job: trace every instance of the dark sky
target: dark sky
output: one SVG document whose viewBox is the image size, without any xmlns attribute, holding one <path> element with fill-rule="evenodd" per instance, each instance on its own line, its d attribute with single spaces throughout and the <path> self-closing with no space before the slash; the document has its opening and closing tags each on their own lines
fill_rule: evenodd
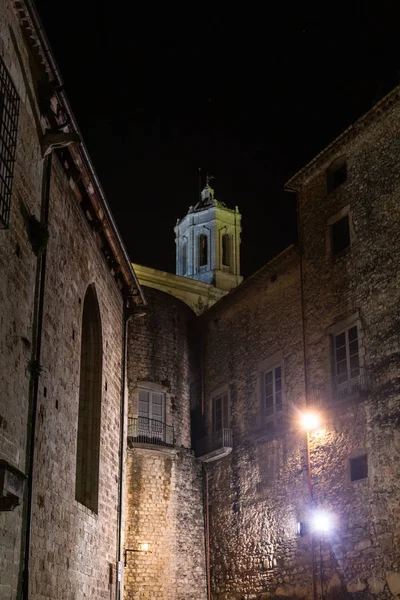
<svg viewBox="0 0 400 600">
<path fill-rule="evenodd" d="M 371 107 L 400 80 L 400 8 L 398 2 L 262 3 L 257 11 L 251 3 L 227 4 L 222 7 L 196 3 L 164 4 L 94 0 L 36 1 L 65 82 L 66 90 L 120 230 L 134 262 L 174 272 L 175 266 L 174 224 L 186 214 L 189 205 L 197 203 L 197 174 L 199 166 L 213 174 L 216 197 L 231 207 L 238 205 L 243 216 L 242 251 L 242 270 L 246 277 L 295 239 L 295 197 L 283 192 L 283 183 L 351 123 Z"/>
</svg>

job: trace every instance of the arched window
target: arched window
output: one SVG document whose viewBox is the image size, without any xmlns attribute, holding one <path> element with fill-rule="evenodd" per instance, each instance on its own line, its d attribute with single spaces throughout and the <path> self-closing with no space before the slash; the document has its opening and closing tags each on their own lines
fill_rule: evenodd
<svg viewBox="0 0 400 600">
<path fill-rule="evenodd" d="M 181 251 L 181 273 L 184 277 L 187 273 L 187 240 L 185 239 L 182 244 Z"/>
<path fill-rule="evenodd" d="M 95 289 L 92 284 L 87 290 L 84 300 L 82 322 L 80 374 L 78 426 L 77 439 L 76 484 L 75 499 L 95 512 L 98 511 L 99 467 L 100 447 L 101 400 L 102 382 L 102 339 L 100 313 Z"/>
<path fill-rule="evenodd" d="M 206 234 L 201 234 L 199 237 L 199 266 L 206 266 L 208 263 L 208 238 Z"/>
<path fill-rule="evenodd" d="M 231 265 L 231 236 L 227 233 L 226 233 L 222 235 L 222 265 L 228 267 L 232 266 Z"/>
</svg>

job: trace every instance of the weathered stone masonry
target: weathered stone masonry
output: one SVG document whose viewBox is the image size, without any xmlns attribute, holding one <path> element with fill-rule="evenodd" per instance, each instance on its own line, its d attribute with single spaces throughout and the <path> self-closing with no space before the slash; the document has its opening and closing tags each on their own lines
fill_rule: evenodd
<svg viewBox="0 0 400 600">
<path fill-rule="evenodd" d="M 175 444 L 171 447 L 149 444 L 147 438 L 141 441 L 128 433 L 127 486 L 126 505 L 127 509 L 125 539 L 126 556 L 125 579 L 125 593 L 127 598 L 137 599 L 154 598 L 162 600 L 206 600 L 202 474 L 201 465 L 191 451 L 190 406 L 190 395 L 198 380 L 198 365 L 195 314 L 180 301 L 155 289 L 145 288 L 149 308 L 146 318 L 132 321 L 129 328 L 128 353 L 129 414 L 132 420 L 138 417 L 138 390 L 154 387 L 165 395 L 165 424 L 174 430 Z M 140 549 L 147 544 L 145 552 Z M 146 433 L 146 420 L 143 427 Z"/>
<path fill-rule="evenodd" d="M 117 587 L 116 575 L 118 558 L 120 443 L 123 354 L 122 346 L 125 309 L 134 310 L 140 290 L 88 161 L 84 156 L 84 146 L 65 148 L 65 143 L 72 140 L 70 132 L 57 129 L 59 123 L 65 123 L 68 109 L 49 82 L 55 75 L 45 57 L 32 15 L 23 2 L 7 2 L 0 6 L 0 49 L 7 71 L 20 98 L 19 118 L 9 226 L 0 230 L 0 340 L 1 362 L 0 393 L 0 459 L 27 476 L 20 506 L 9 512 L 0 511 L 0 598 L 6 600 L 21 598 L 23 585 L 29 583 L 29 599 L 115 598 Z M 75 499 L 75 487 L 83 299 L 89 286 L 93 286 L 99 306 L 101 325 L 101 407 L 98 511 L 92 511 Z M 52 155 L 48 223 L 49 240 L 46 249 L 46 271 L 43 258 L 35 257 L 28 222 L 32 215 L 42 222 L 45 217 L 44 174 L 50 163 L 43 156 L 45 136 L 50 129 L 64 149 Z M 38 385 L 33 479 L 29 479 L 29 441 L 33 420 L 33 392 L 37 380 Z M 32 512 L 30 552 L 24 555 L 27 517 L 27 493 L 32 484 Z M 40 337 L 41 343 L 40 364 L 32 365 L 33 352 Z M 43 298 L 43 329 L 38 328 L 38 307 Z M 30 557 L 29 572 L 23 575 L 24 559 Z M 43 272 L 44 276 L 44 295 L 39 284 Z M 47 92 L 38 98 L 39 90 Z"/>
</svg>

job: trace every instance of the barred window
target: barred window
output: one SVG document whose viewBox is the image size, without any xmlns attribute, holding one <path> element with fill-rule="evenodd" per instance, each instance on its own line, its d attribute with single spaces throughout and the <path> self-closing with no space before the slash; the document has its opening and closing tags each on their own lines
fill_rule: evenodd
<svg viewBox="0 0 400 600">
<path fill-rule="evenodd" d="M 9 224 L 13 171 L 16 149 L 17 130 L 19 107 L 19 97 L 3 61 L 0 56 L 0 228 L 7 228 Z"/>
</svg>

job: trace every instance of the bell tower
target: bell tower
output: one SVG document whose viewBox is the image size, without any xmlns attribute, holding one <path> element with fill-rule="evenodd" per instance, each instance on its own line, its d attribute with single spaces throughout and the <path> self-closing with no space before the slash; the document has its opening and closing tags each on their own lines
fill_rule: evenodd
<svg viewBox="0 0 400 600">
<path fill-rule="evenodd" d="M 241 216 L 237 207 L 230 209 L 223 203 L 216 200 L 214 190 L 210 185 L 211 177 L 207 176 L 205 188 L 201 191 L 201 198 L 195 206 L 191 206 L 186 216 L 182 219 L 177 221 L 175 228 L 176 254 L 176 274 L 182 276 L 210 284 L 220 289 L 228 291 L 241 283 L 242 279 L 240 272 L 240 248 Z"/>
</svg>

